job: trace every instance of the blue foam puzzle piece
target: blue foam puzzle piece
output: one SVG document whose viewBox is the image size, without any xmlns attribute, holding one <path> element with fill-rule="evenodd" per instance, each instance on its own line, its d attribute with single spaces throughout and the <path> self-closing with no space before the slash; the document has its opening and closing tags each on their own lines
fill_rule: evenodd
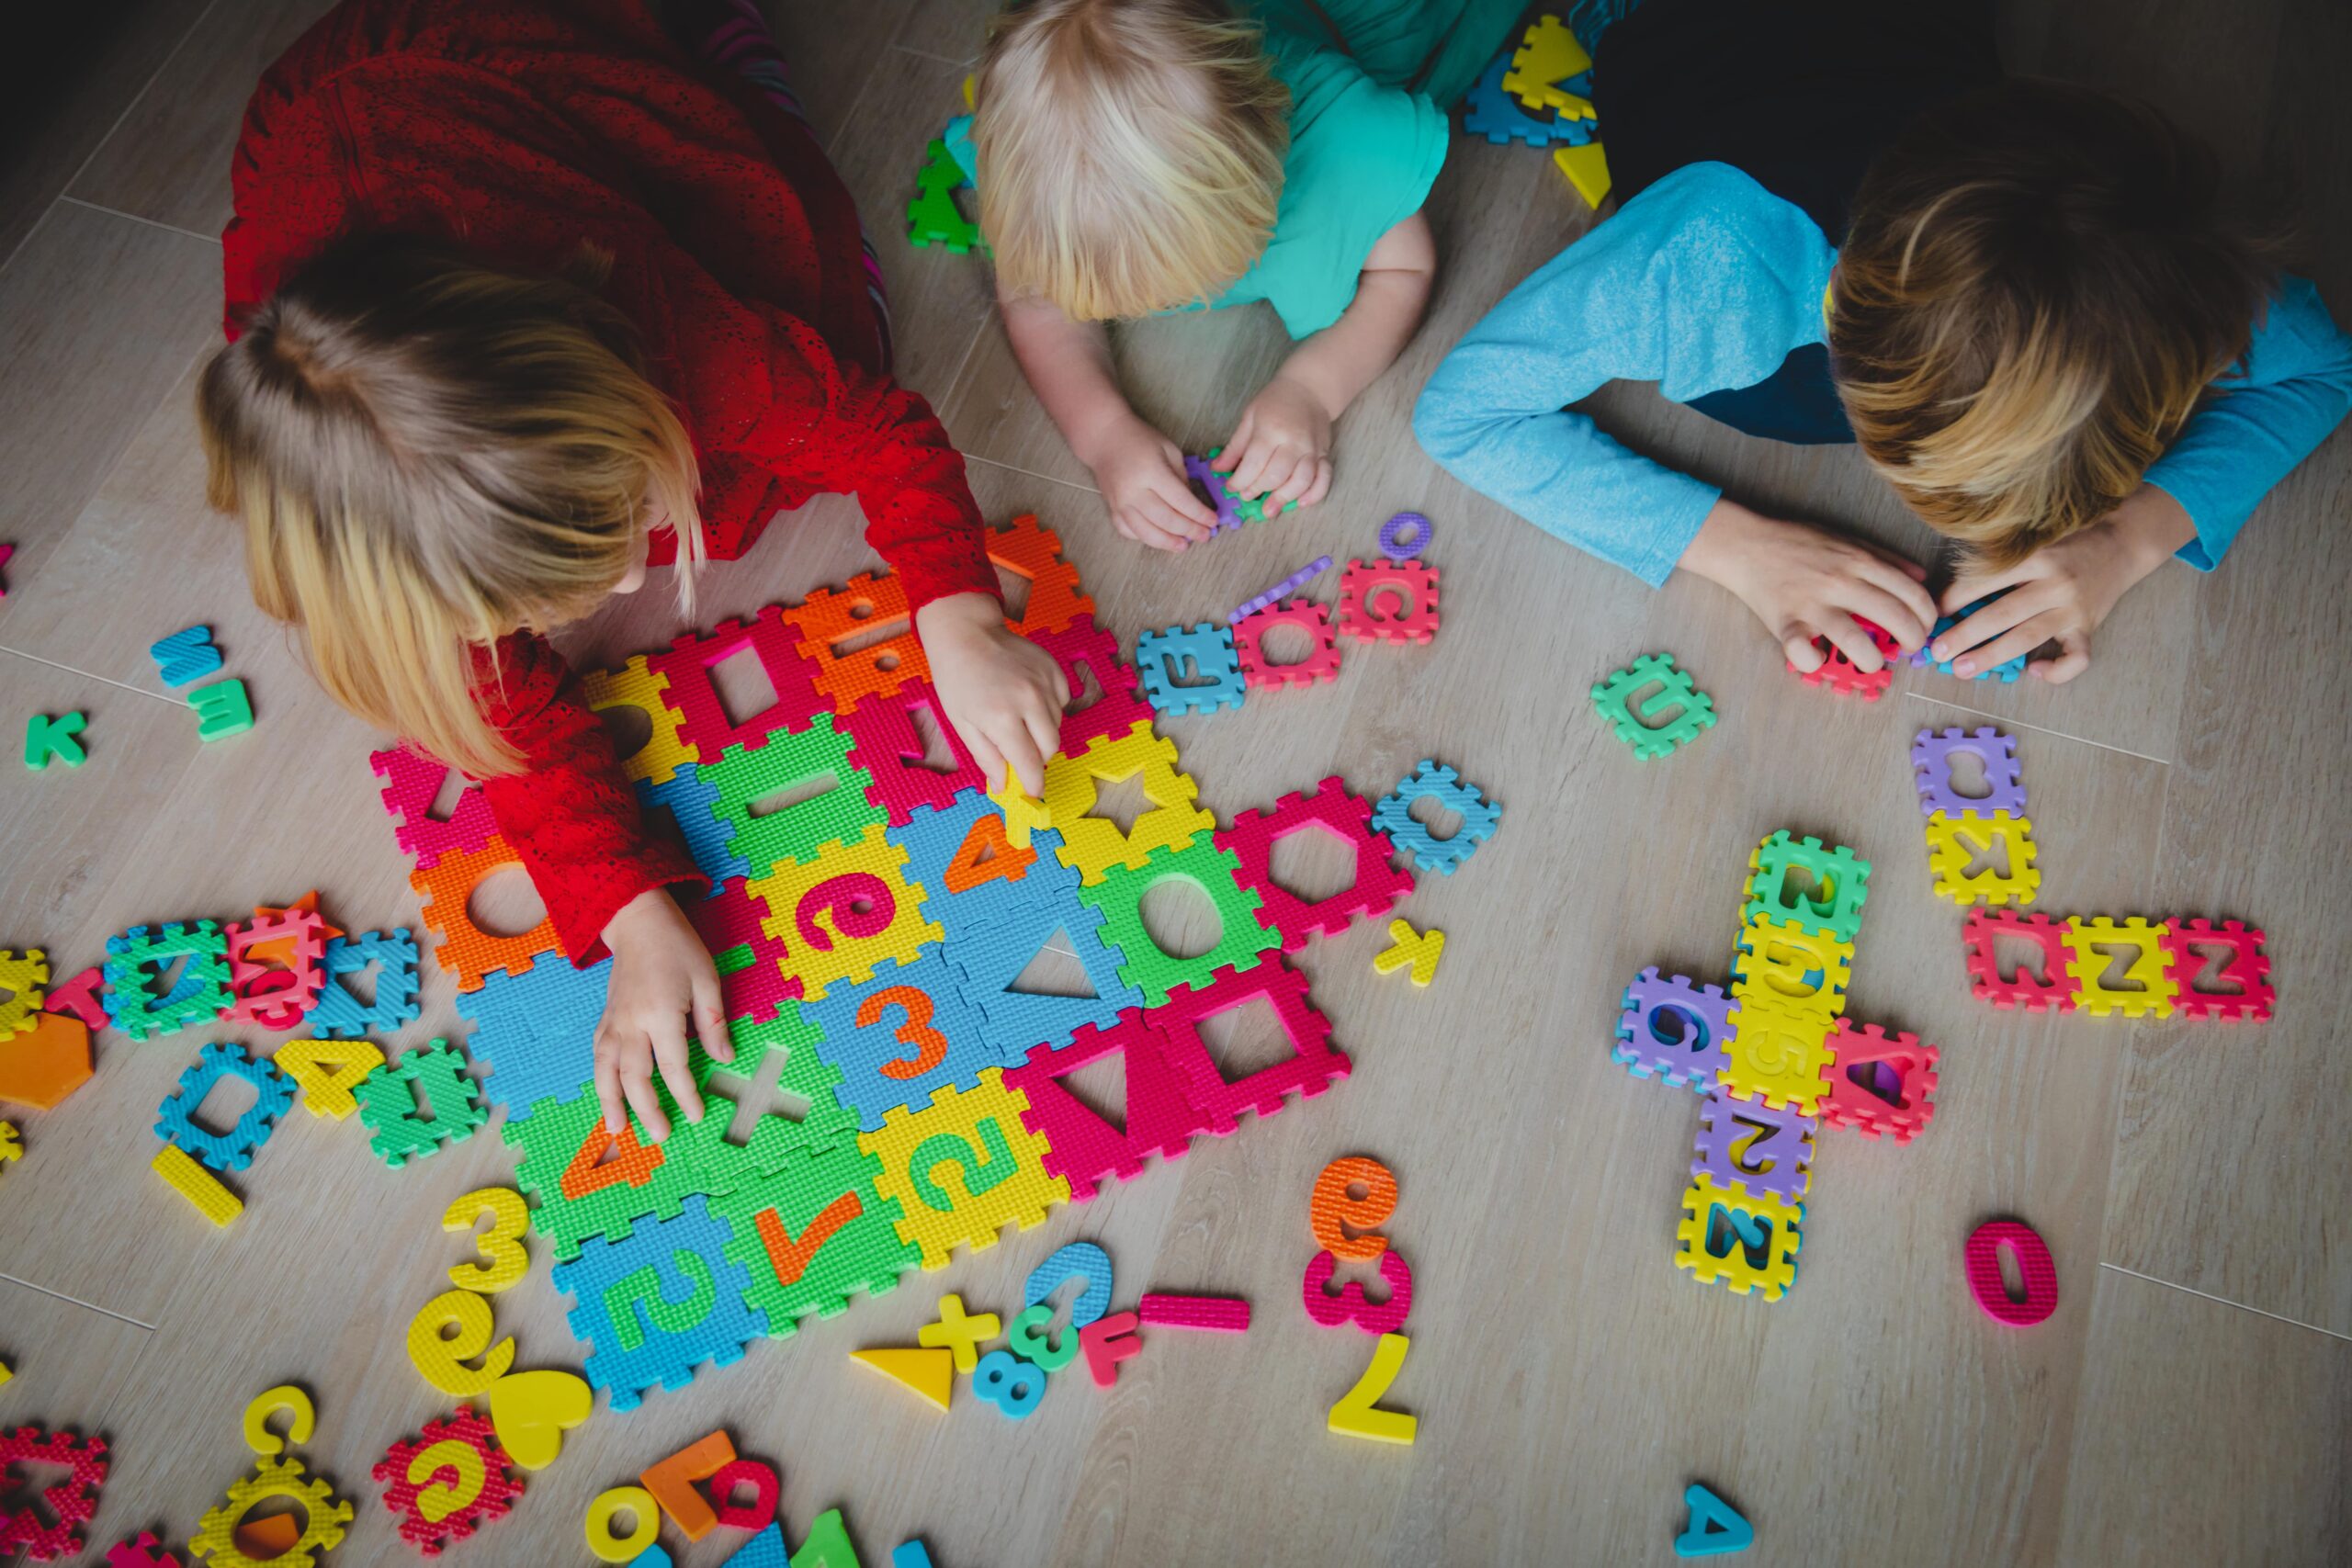
<svg viewBox="0 0 2352 1568">
<path fill-rule="evenodd" d="M 1956 615 L 1940 615 L 1935 622 L 1928 640 L 1910 658 L 1915 668 L 1932 668 L 1946 675 L 1957 675 L 1950 660 L 1934 660 L 1930 652 L 1934 640 L 1954 626 L 2009 592 L 2005 589 L 1971 603 Z M 1997 680 L 2003 683 L 2015 683 L 2027 668 L 2028 655 L 2021 654 L 1998 666 L 1980 671 L 1969 678 L 1976 681 Z"/>
<path fill-rule="evenodd" d="M 781 1524 L 773 1520 L 751 1538 L 723 1563 L 723 1568 L 789 1568 L 789 1558 Z"/>
<path fill-rule="evenodd" d="M 967 790 L 945 807 L 916 807 L 905 826 L 888 829 L 888 839 L 908 852 L 905 877 L 927 891 L 922 914 L 941 926 L 948 950 L 1023 918 L 1023 912 L 1049 900 L 1073 905 L 1081 873 L 1062 864 L 1057 852 L 1062 840 L 1057 831 L 1041 829 L 1031 835 L 1035 860 L 1018 879 L 989 877 L 955 894 L 945 886 L 945 871 L 975 826 L 984 818 L 1001 815 L 1001 809 L 978 790 Z"/>
<path fill-rule="evenodd" d="M 1039 1044 L 1063 1046 L 1083 1023 L 1110 1028 L 1124 1010 L 1146 1005 L 1143 990 L 1120 977 L 1123 956 L 1103 939 L 1103 911 L 1080 901 L 1074 887 L 1066 894 L 1031 904 L 1005 924 L 969 933 L 945 946 L 944 956 L 962 972 L 964 999 L 981 1020 L 985 1040 L 1003 1066 L 1020 1066 Z M 1019 992 L 1008 988 L 1058 930 L 1095 993 L 1091 998 Z M 1052 852 L 1040 848 L 1041 860 Z"/>
<path fill-rule="evenodd" d="M 729 1365 L 741 1358 L 749 1342 L 766 1334 L 766 1314 L 749 1303 L 750 1271 L 722 1256 L 733 1234 L 727 1222 L 709 1213 L 707 1196 L 695 1193 L 684 1199 L 677 1217 L 633 1225 L 630 1235 L 617 1243 L 598 1236 L 583 1242 L 578 1258 L 550 1269 L 555 1287 L 576 1300 L 567 1318 L 575 1338 L 588 1348 L 583 1369 L 593 1383 L 606 1390 L 614 1411 L 635 1409 L 643 1392 L 658 1385 L 675 1391 L 690 1382 L 701 1362 Z"/>
<path fill-rule="evenodd" d="M 1102 1317 L 1111 1304 L 1113 1287 L 1112 1261 L 1103 1248 L 1091 1242 L 1073 1242 L 1057 1250 L 1030 1273 L 1023 1288 L 1024 1307 L 1038 1305 L 1069 1279 L 1083 1279 L 1087 1286 L 1070 1308 L 1070 1327 L 1081 1328 Z"/>
<path fill-rule="evenodd" d="M 1514 96 L 1502 89 L 1502 77 L 1510 68 L 1510 56 L 1508 52 L 1494 61 L 1469 91 L 1465 100 L 1464 130 L 1498 144 L 1517 141 L 1535 147 L 1567 139 L 1561 133 L 1564 122 L 1530 114 Z"/>
<path fill-rule="evenodd" d="M 890 1568 L 933 1568 L 933 1563 L 924 1542 L 919 1539 L 904 1542 L 893 1550 Z"/>
<path fill-rule="evenodd" d="M 418 942 L 407 928 L 330 939 L 322 954 L 326 979 L 305 1024 L 314 1034 L 334 1039 L 353 1039 L 373 1032 L 389 1033 L 419 1017 Z M 379 966 L 372 1003 L 363 1005 L 339 980 L 341 976 L 365 970 L 371 963 Z"/>
<path fill-rule="evenodd" d="M 658 1542 L 629 1561 L 629 1568 L 674 1568 L 674 1560 Z"/>
<path fill-rule="evenodd" d="M 977 180 L 977 152 L 971 137 L 973 116 L 967 114 L 955 117 L 945 123 L 941 139 L 948 153 L 962 173 L 963 180 L 956 189 L 975 188 Z"/>
<path fill-rule="evenodd" d="M 612 965 L 610 957 L 584 970 L 574 969 L 560 954 L 548 954 L 519 975 L 500 970 L 486 975 L 481 989 L 456 997 L 459 1013 L 474 1026 L 468 1042 L 470 1054 L 490 1067 L 481 1089 L 487 1104 L 506 1106 L 510 1123 L 526 1120 L 539 1103 L 574 1097 L 593 1077 L 593 1035 L 604 1010 Z"/>
<path fill-rule="evenodd" d="M 250 1058 L 242 1047 L 228 1043 L 208 1043 L 202 1048 L 199 1062 L 183 1073 L 174 1092 L 161 1103 L 154 1130 L 159 1138 L 177 1145 L 214 1171 L 243 1171 L 249 1167 L 254 1154 L 271 1135 L 278 1120 L 293 1104 L 294 1085 L 271 1061 Z M 195 1122 L 193 1115 L 209 1092 L 223 1078 L 240 1078 L 255 1089 L 255 1099 L 225 1134 L 213 1132 Z"/>
<path fill-rule="evenodd" d="M 1411 853 L 1417 871 L 1451 874 L 1493 832 L 1502 812 L 1499 804 L 1486 801 L 1476 786 L 1463 783 L 1455 770 L 1425 758 L 1418 770 L 1374 807 L 1371 826 L 1388 836 L 1396 848 Z M 1413 802 L 1430 796 L 1461 817 L 1461 825 L 1450 838 L 1440 840 L 1409 813 Z"/>
<path fill-rule="evenodd" d="M 151 645 L 150 655 L 158 666 L 160 678 L 166 687 L 178 688 L 215 672 L 223 666 L 219 649 L 212 644 L 210 628 L 198 624 L 164 637 Z"/>
<path fill-rule="evenodd" d="M 1231 625 L 1205 622 L 1189 627 L 1182 626 L 1139 634 L 1135 657 L 1145 695 L 1157 712 L 1167 714 L 1209 713 L 1244 705 L 1247 688 Z M 1180 683 L 1171 677 L 1171 668 L 1182 672 L 1189 662 L 1198 683 Z"/>
<path fill-rule="evenodd" d="M 729 848 L 733 829 L 717 811 L 719 796 L 717 785 L 702 778 L 697 763 L 680 762 L 669 782 L 638 781 L 635 786 L 643 807 L 670 810 L 692 859 L 711 883 L 711 896 L 716 896 L 727 880 L 752 875 L 751 862 Z"/>
<path fill-rule="evenodd" d="M 983 1068 L 1003 1065 L 988 1042 L 985 1021 L 969 1007 L 962 993 L 963 974 L 936 949 L 926 951 L 914 964 L 879 969 L 872 980 L 859 985 L 834 984 L 820 1001 L 801 1003 L 801 1017 L 823 1032 L 816 1050 L 842 1075 L 834 1090 L 838 1102 L 858 1113 L 862 1132 L 879 1132 L 889 1110 L 927 1107 L 934 1091 L 952 1083 L 960 1089 L 977 1089 Z M 932 999 L 932 1011 L 925 1024 L 948 1041 L 947 1052 L 936 1066 L 917 1077 L 897 1079 L 881 1072 L 882 1066 L 911 1058 L 923 1048 L 921 1041 L 901 1041 L 900 1031 L 913 1032 L 908 998 L 890 998 L 888 992 L 909 987 Z M 876 997 L 884 998 L 863 1027 L 857 1022 L 862 1011 Z"/>
<path fill-rule="evenodd" d="M 1702 1483 L 1693 1483 L 1686 1490 L 1685 1500 L 1690 1511 L 1689 1526 L 1674 1544 L 1675 1555 L 1684 1558 L 1724 1554 L 1744 1551 L 1754 1543 L 1754 1530 L 1747 1521 Z"/>
</svg>

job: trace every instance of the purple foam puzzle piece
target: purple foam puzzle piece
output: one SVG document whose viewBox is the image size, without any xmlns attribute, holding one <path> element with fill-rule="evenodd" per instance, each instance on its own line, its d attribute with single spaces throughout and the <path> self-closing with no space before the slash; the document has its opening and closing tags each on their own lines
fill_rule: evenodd
<svg viewBox="0 0 2352 1568">
<path fill-rule="evenodd" d="M 2015 739 L 1988 726 L 1971 732 L 1956 728 L 1920 731 L 1910 753 L 1923 816 L 1931 818 L 1939 811 L 1950 813 L 2007 811 L 2017 817 L 2026 814 L 2026 797 Z M 1962 795 L 1953 788 L 1952 758 L 1959 754 L 1973 755 L 1982 765 L 1989 793 L 1982 797 Z"/>
<path fill-rule="evenodd" d="M 1805 1196 L 1817 1120 L 1791 1108 L 1779 1110 L 1718 1085 L 1705 1095 L 1690 1174 L 1709 1176 L 1720 1186 L 1743 1188 L 1753 1193 L 1800 1203 Z"/>
<path fill-rule="evenodd" d="M 1713 1086 L 1722 1047 L 1734 1037 L 1730 1001 L 1720 987 L 1697 985 L 1680 975 L 1667 979 L 1652 965 L 1625 989 L 1613 1057 L 1636 1077 L 1657 1077 L 1672 1085 L 1685 1085 L 1702 1094 Z M 1679 1034 L 1669 1038 L 1660 1032 L 1661 1014 L 1672 1014 L 1679 1022 Z"/>
<path fill-rule="evenodd" d="M 1187 477 L 1199 487 L 1216 510 L 1216 532 L 1238 529 L 1243 522 L 1237 510 L 1241 501 L 1226 487 L 1225 477 L 1213 468 L 1207 457 L 1188 454 L 1183 459 Z"/>
</svg>

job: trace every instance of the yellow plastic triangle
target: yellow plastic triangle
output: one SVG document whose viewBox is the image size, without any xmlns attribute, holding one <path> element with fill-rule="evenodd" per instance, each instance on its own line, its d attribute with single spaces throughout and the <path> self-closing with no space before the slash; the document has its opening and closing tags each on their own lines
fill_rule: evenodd
<svg viewBox="0 0 2352 1568">
<path fill-rule="evenodd" d="M 313 1113 L 342 1121 L 357 1108 L 352 1089 L 370 1073 L 385 1064 L 381 1052 L 368 1041 L 294 1040 L 280 1045 L 272 1060 L 301 1088 L 304 1105 Z"/>
<path fill-rule="evenodd" d="M 944 1348 L 886 1348 L 853 1352 L 851 1359 L 904 1384 L 944 1412 L 949 1406 L 954 1377 L 953 1352 Z"/>
<path fill-rule="evenodd" d="M 1555 149 L 1554 159 L 1556 165 L 1592 209 L 1597 209 L 1611 190 L 1611 183 L 1601 142 L 1594 141 L 1583 145 L 1563 146 Z"/>
</svg>

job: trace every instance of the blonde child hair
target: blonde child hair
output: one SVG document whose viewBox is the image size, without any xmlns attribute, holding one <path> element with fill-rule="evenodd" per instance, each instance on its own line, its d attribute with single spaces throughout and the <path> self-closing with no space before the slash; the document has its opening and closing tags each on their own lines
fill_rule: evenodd
<svg viewBox="0 0 2352 1568">
<path fill-rule="evenodd" d="M 978 87 L 973 130 L 982 226 L 1007 291 L 1042 297 L 1079 321 L 1136 316 L 1211 300 L 1257 262 L 1274 226 L 1288 142 L 1288 92 L 1271 73 L 1258 25 L 1239 20 L 1216 0 L 1038 0 L 1009 8 L 993 23 Z"/>
<path fill-rule="evenodd" d="M 1928 110 L 1873 164 L 1854 201 L 1828 303 L 1828 351 L 1843 404 L 1861 451 L 1924 520 L 1994 568 L 2007 567 L 2101 519 L 2130 495 L 2197 409 L 2211 382 L 2240 357 L 2273 276 L 2255 244 L 2223 220 L 2216 160 L 2150 107 L 2093 88 L 2016 80 Z"/>
<path fill-rule="evenodd" d="M 521 757 L 478 709 L 473 692 L 498 639 L 517 630 L 540 630 L 593 612 L 636 562 L 648 519 L 665 516 L 679 536 L 681 603 L 690 608 L 694 570 L 702 558 L 695 452 L 678 416 L 639 372 L 630 324 L 591 290 L 603 268 L 590 256 L 561 277 L 529 277 L 497 270 L 429 241 L 374 239 L 338 245 L 288 280 L 205 365 L 196 395 L 212 507 L 243 519 L 247 567 L 258 607 L 301 630 L 318 679 L 343 706 L 479 778 L 519 772 Z"/>
</svg>

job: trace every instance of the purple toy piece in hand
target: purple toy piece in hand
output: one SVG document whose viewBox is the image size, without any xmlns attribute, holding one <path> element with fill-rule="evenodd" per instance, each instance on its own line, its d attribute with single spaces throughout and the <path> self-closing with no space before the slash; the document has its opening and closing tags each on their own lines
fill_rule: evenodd
<svg viewBox="0 0 2352 1568">
<path fill-rule="evenodd" d="M 1923 730 L 1915 740 L 1911 754 L 1923 816 L 1939 813 L 2008 811 L 2014 818 L 2025 815 L 2026 798 L 2015 739 L 1988 726 L 1972 732 L 1951 728 L 1943 731 Z M 1960 794 L 1954 786 L 1952 759 L 1962 752 L 1977 759 L 1983 769 L 1989 792 L 1981 797 Z"/>
<path fill-rule="evenodd" d="M 1223 477 L 1214 469 L 1208 457 L 1188 454 L 1183 459 L 1186 475 L 1215 506 L 1216 511 L 1216 532 L 1240 528 L 1241 521 L 1237 510 L 1240 500 L 1230 491 Z"/>
<path fill-rule="evenodd" d="M 1692 1176 L 1707 1175 L 1722 1187 L 1737 1187 L 1792 1202 L 1802 1201 L 1807 1187 L 1817 1121 L 1792 1109 L 1777 1110 L 1719 1086 L 1706 1094 L 1691 1170 Z"/>
<path fill-rule="evenodd" d="M 1719 987 L 1696 985 L 1682 976 L 1664 979 L 1655 966 L 1645 969 L 1625 991 L 1613 1057 L 1636 1077 L 1657 1077 L 1670 1084 L 1686 1085 L 1703 1094 L 1713 1086 L 1723 1046 L 1733 1038 L 1730 1002 Z"/>
</svg>

